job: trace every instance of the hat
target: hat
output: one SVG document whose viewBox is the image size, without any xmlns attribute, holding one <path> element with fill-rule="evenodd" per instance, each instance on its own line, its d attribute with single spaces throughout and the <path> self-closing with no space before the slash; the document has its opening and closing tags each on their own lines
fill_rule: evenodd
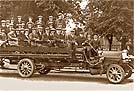
<svg viewBox="0 0 134 91">
<path fill-rule="evenodd" d="M 10 22 L 10 26 L 13 26 L 15 24 L 11 23 Z"/>
<path fill-rule="evenodd" d="M 1 23 L 6 23 L 6 21 L 5 20 L 1 20 Z"/>
<path fill-rule="evenodd" d="M 48 26 L 46 29 L 45 27 L 45 30 L 49 30 Z"/>
<path fill-rule="evenodd" d="M 38 22 L 35 24 L 40 25 L 41 25 L 41 22 Z"/>
<path fill-rule="evenodd" d="M 18 16 L 16 17 L 21 18 L 23 16 Z"/>
<path fill-rule="evenodd" d="M 52 28 L 49 30 L 54 31 L 55 31 L 55 28 Z"/>
<path fill-rule="evenodd" d="M 42 18 L 44 17 L 40 15 L 39 17 L 38 15 L 38 18 Z"/>
<path fill-rule="evenodd" d="M 62 15 L 62 13 L 58 13 L 58 15 Z"/>
<path fill-rule="evenodd" d="M 52 18 L 54 16 L 49 16 L 49 18 Z"/>
<path fill-rule="evenodd" d="M 6 20 L 6 22 L 10 22 L 10 20 Z"/>
<path fill-rule="evenodd" d="M 42 29 L 44 28 L 40 26 L 39 28 L 38 26 L 38 29 Z"/>
<path fill-rule="evenodd" d="M 53 22 L 49 22 L 49 24 L 53 24 Z"/>
<path fill-rule="evenodd" d="M 60 27 L 56 28 L 58 30 L 62 30 L 62 28 L 58 28 Z"/>
</svg>

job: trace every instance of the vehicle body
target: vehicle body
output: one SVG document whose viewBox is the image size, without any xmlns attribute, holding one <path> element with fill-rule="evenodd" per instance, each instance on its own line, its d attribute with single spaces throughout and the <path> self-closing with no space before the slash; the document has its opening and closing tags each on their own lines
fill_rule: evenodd
<svg viewBox="0 0 134 91">
<path fill-rule="evenodd" d="M 34 47 L 28 46 L 30 47 L 12 47 L 8 46 L 10 47 L 1 47 L 0 50 L 0 58 L 1 60 L 8 59 L 10 60 L 10 64 L 16 64 L 18 65 L 17 69 L 20 76 L 23 77 L 30 77 L 37 71 L 41 74 L 46 74 L 51 71 L 49 70 L 56 69 L 61 69 L 65 67 L 80 67 L 83 69 L 89 70 L 92 75 L 101 74 L 99 75 L 106 74 L 109 81 L 113 83 L 118 83 L 122 82 L 125 78 L 129 78 L 132 74 L 132 69 L 131 59 L 127 58 L 126 59 L 122 59 L 122 51 L 102 51 L 102 55 L 99 56 L 95 58 L 90 58 L 92 59 L 88 60 L 85 53 L 85 49 L 84 47 L 80 48 L 77 48 L 75 51 L 73 50 L 69 47 L 60 48 L 54 47 L 32 46 Z M 4 65 L 5 64 L 1 65 L 3 67 Z"/>
</svg>

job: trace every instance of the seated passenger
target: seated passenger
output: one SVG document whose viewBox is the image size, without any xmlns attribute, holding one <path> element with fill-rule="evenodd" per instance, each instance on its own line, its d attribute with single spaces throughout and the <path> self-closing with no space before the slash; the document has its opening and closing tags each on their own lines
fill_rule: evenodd
<svg viewBox="0 0 134 91">
<path fill-rule="evenodd" d="M 5 47 L 7 42 L 7 35 L 3 32 L 2 31 L 0 28 L 0 46 Z"/>
<path fill-rule="evenodd" d="M 91 40 L 91 49 L 92 47 L 91 52 L 91 56 L 96 57 L 94 56 L 98 56 L 98 50 L 101 49 L 100 41 L 99 40 L 97 35 L 96 34 L 93 36 L 93 40 Z"/>
<path fill-rule="evenodd" d="M 32 31 L 33 32 L 29 34 L 29 38 L 31 43 L 31 46 L 36 46 L 36 41 L 40 40 L 39 39 L 39 37 L 37 33 L 36 28 L 33 28 Z"/>
<path fill-rule="evenodd" d="M 91 35 L 88 34 L 87 37 L 86 41 L 83 43 L 82 44 L 84 47 L 85 45 L 85 52 L 88 60 L 89 58 L 90 60 L 91 54 L 91 43 L 90 45 L 91 39 Z"/>
<path fill-rule="evenodd" d="M 32 20 L 32 17 L 28 17 L 28 22 L 26 24 L 26 28 L 28 29 L 29 33 L 29 35 L 32 31 L 33 26 L 34 28 L 34 24 Z"/>
<path fill-rule="evenodd" d="M 79 35 L 76 39 L 77 45 L 77 47 L 82 47 L 82 44 L 85 42 L 86 38 L 84 37 L 84 33 L 82 32 L 81 31 Z"/>
<path fill-rule="evenodd" d="M 45 28 L 45 30 L 43 34 L 43 46 L 50 46 L 50 42 L 49 35 L 50 37 L 50 32 L 49 28 Z"/>
<path fill-rule="evenodd" d="M 19 31 L 19 33 L 17 35 L 18 41 L 18 45 L 21 46 L 28 46 L 28 42 L 29 42 L 25 34 L 25 30 L 23 30 Z"/>
<path fill-rule="evenodd" d="M 55 32 L 56 32 L 54 28 L 53 27 L 50 31 L 49 39 L 50 41 L 50 45 L 51 47 L 55 47 L 56 46 L 55 41 L 56 41 L 56 37 Z"/>
<path fill-rule="evenodd" d="M 72 50 L 75 49 L 75 43 L 76 45 L 75 38 L 76 40 L 75 31 L 73 30 L 71 30 L 71 34 L 67 36 L 67 40 L 68 44 L 71 48 Z"/>
<path fill-rule="evenodd" d="M 62 47 L 63 43 L 64 45 L 65 40 L 64 35 L 62 33 L 62 29 L 61 28 L 57 28 L 56 37 L 56 46 L 58 47 Z"/>
<path fill-rule="evenodd" d="M 43 27 L 37 27 L 37 33 L 39 40 L 37 41 L 36 42 L 38 46 L 41 46 L 43 42 L 43 36 L 44 32 Z"/>
<path fill-rule="evenodd" d="M 8 42 L 9 46 L 18 46 L 18 40 L 16 31 L 10 31 L 8 34 Z"/>
</svg>

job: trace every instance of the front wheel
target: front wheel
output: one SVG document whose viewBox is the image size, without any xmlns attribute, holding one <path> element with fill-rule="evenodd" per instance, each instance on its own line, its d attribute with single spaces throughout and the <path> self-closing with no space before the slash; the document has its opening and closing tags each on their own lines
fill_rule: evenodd
<svg viewBox="0 0 134 91">
<path fill-rule="evenodd" d="M 33 75 L 35 67 L 33 60 L 29 59 L 23 59 L 19 61 L 17 69 L 20 76 L 25 78 L 30 77 Z"/>
<path fill-rule="evenodd" d="M 107 73 L 106 74 L 108 79 L 111 83 L 115 83 L 115 84 L 119 83 L 123 81 L 125 76 L 125 72 L 123 68 L 124 67 L 119 66 L 121 65 L 115 64 L 111 64 L 107 69 Z"/>
</svg>

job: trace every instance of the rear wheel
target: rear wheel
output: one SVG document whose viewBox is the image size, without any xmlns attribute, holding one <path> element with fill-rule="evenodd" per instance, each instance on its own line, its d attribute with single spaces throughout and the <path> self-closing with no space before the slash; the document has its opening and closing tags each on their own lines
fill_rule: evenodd
<svg viewBox="0 0 134 91">
<path fill-rule="evenodd" d="M 106 74 L 108 79 L 111 83 L 116 83 L 114 84 L 119 83 L 123 81 L 125 76 L 125 72 L 123 68 L 121 66 L 117 64 L 112 64 L 108 67 L 107 72 Z"/>
<path fill-rule="evenodd" d="M 20 76 L 25 78 L 30 77 L 33 75 L 35 67 L 33 60 L 29 59 L 24 59 L 20 60 L 20 62 L 18 64 L 18 65 L 17 69 Z"/>
</svg>

